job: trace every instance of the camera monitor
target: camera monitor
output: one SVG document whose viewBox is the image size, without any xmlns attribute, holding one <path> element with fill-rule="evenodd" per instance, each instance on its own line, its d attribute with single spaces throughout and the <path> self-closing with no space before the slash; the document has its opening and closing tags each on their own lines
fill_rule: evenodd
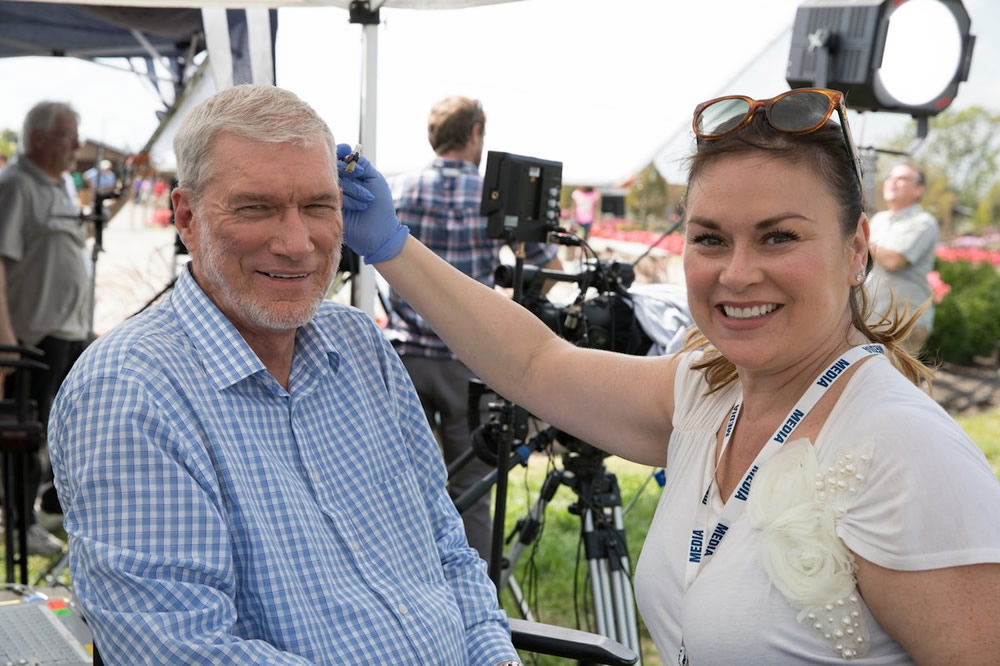
<svg viewBox="0 0 1000 666">
<path fill-rule="evenodd" d="M 483 188 L 480 213 L 487 217 L 487 234 L 490 238 L 503 239 L 508 241 L 545 242 L 549 233 L 559 229 L 559 204 L 561 185 L 562 163 L 503 152 L 489 151 Z"/>
</svg>

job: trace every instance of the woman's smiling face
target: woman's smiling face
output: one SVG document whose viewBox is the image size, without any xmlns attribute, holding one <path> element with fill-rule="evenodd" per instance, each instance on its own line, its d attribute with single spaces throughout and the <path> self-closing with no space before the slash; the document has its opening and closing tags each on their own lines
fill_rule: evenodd
<svg viewBox="0 0 1000 666">
<path fill-rule="evenodd" d="M 758 152 L 721 157 L 703 167 L 689 186 L 686 209 L 686 241 L 684 263 L 690 311 L 700 330 L 739 369 L 781 371 L 818 347 L 841 344 L 846 338 L 850 320 L 849 294 L 859 268 L 864 266 L 867 245 L 862 224 L 846 239 L 842 231 L 839 206 L 826 182 L 811 167 Z"/>
</svg>

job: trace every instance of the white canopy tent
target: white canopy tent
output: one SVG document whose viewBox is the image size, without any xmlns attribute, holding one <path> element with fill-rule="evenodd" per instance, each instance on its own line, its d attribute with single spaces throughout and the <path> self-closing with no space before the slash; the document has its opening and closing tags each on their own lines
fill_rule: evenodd
<svg viewBox="0 0 1000 666">
<path fill-rule="evenodd" d="M 482 99 L 489 118 L 488 147 L 564 161 L 564 181 L 614 184 L 650 162 L 666 128 L 680 126 L 687 111 L 671 119 L 666 99 L 676 85 L 672 80 L 698 80 L 694 99 L 714 93 L 720 74 L 700 80 L 696 68 L 682 63 L 676 70 L 667 63 L 674 45 L 693 23 L 713 33 L 726 29 L 705 22 L 697 3 L 677 3 L 675 22 L 664 22 L 663 6 L 655 0 L 625 0 L 612 6 L 604 0 L 532 0 L 501 8 L 508 0 L 375 0 L 369 5 L 383 10 L 383 31 L 405 51 L 395 51 L 387 64 L 400 72 L 420 57 L 426 69 L 393 80 L 422 81 L 417 91 L 409 91 L 413 100 L 439 80 L 456 80 L 446 94 L 468 94 Z M 190 105 L 231 83 L 225 8 L 247 8 L 248 39 L 255 81 L 271 81 L 267 7 L 281 7 L 278 24 L 277 83 L 296 91 L 328 118 L 328 92 L 336 90 L 334 105 L 343 106 L 344 84 L 325 81 L 360 54 L 358 133 L 364 152 L 388 173 L 416 167 L 428 159 L 423 121 L 433 99 L 424 97 L 419 106 L 393 101 L 391 121 L 377 129 L 379 82 L 379 25 L 347 26 L 361 37 L 360 52 L 343 43 L 349 0 L 193 0 L 130 0 L 106 2 L 85 0 L 83 4 L 201 8 L 213 77 L 202 77 L 172 121 L 176 124 Z M 561 89 L 561 70 L 575 66 L 596 69 L 609 59 L 618 63 L 618 71 L 580 91 L 574 82 L 556 98 L 532 90 L 539 80 L 549 82 L 549 92 Z M 740 33 L 739 44 L 772 40 L 775 32 L 791 23 L 797 0 L 777 0 L 766 12 L 771 18 L 768 33 L 749 40 Z M 356 279 L 354 301 L 370 312 L 375 309 L 374 273 L 367 269 Z M 283 28 L 305 12 L 319 18 L 306 27 L 322 31 L 286 44 Z M 418 158 L 403 160 L 381 150 L 385 132 L 398 132 L 386 146 L 413 142 L 425 145 L 410 152 Z M 172 127 L 162 128 L 150 152 L 171 164 Z M 634 90 L 637 70 L 648 72 L 650 90 Z M 736 20 L 748 10 L 730 0 L 721 0 Z M 339 140 L 353 143 L 339 122 L 333 125 Z M 425 11 L 387 13 L 405 9 L 469 9 L 455 12 Z M 491 29 L 516 15 L 506 33 Z M 562 154 L 572 146 L 581 157 L 570 159 Z M 283 61 L 296 59 L 307 64 L 286 68 Z M 420 35 L 424 40 L 404 46 L 405 39 Z M 732 68 L 731 58 L 723 57 L 722 71 Z M 408 123 L 404 132 L 396 130 L 404 114 Z M 781 86 L 781 69 L 774 70 L 775 86 Z M 738 51 L 743 58 L 752 59 L 756 51 Z M 340 39 L 322 38 L 337 29 Z M 646 15 L 661 17 L 656 21 L 642 21 Z M 570 136 L 562 130 L 575 125 Z M 647 126 L 637 135 L 636 126 Z"/>
<path fill-rule="evenodd" d="M 87 4 L 200 8 L 204 16 L 228 7 L 249 7 L 265 17 L 264 7 L 279 7 L 275 63 L 277 83 L 300 94 L 329 122 L 339 141 L 361 144 L 386 174 L 416 168 L 429 160 L 425 121 L 430 104 L 447 94 L 464 94 L 481 99 L 488 116 L 487 147 L 564 162 L 564 182 L 615 185 L 652 161 L 672 183 L 683 179 L 683 159 L 690 150 L 689 113 L 697 102 L 728 91 L 764 96 L 783 88 L 790 26 L 800 0 L 747 3 L 740 0 L 618 0 L 535 0 L 516 2 L 484 2 L 480 0 L 390 0 L 381 5 L 381 26 L 350 25 L 346 0 L 190 0 L 85 0 Z M 29 104 L 43 96 L 76 100 L 60 88 L 43 89 L 41 80 L 19 79 L 15 63 L 1 60 L 0 74 L 14 93 L 0 111 L 0 123 L 16 128 Z M 997 53 L 1000 9 L 992 0 L 965 0 L 979 38 L 976 62 L 988 62 Z M 963 87 L 957 104 L 1000 105 L 1000 93 L 987 68 L 974 64 L 969 82 Z M 899 129 L 906 116 L 867 113 L 854 127 L 858 143 L 871 144 Z M 124 106 L 152 121 L 135 98 L 117 97 L 110 90 L 105 105 L 118 114 L 106 129 L 119 130 Z M 97 114 L 83 108 L 84 133 L 93 136 Z M 167 127 L 153 149 L 168 154 L 171 133 Z M 215 90 L 211 77 L 205 76 L 205 92 L 192 91 L 191 102 Z M 79 104 L 93 103 L 90 89 Z M 460 11 L 433 11 L 446 7 Z"/>
<path fill-rule="evenodd" d="M 101 6 L 143 7 L 159 9 L 200 8 L 212 79 L 196 76 L 192 81 L 194 89 L 186 92 L 183 105 L 179 103 L 157 132 L 157 143 L 146 149 L 162 148 L 192 103 L 234 84 L 234 71 L 227 8 L 245 9 L 246 38 L 250 67 L 249 82 L 275 84 L 273 63 L 271 14 L 268 10 L 275 7 L 332 6 L 351 10 L 352 21 L 357 16 L 350 0 L 76 0 L 70 4 Z M 376 129 L 378 76 L 378 12 L 382 7 L 417 9 L 453 9 L 515 1 L 511 0 L 373 0 L 364 3 L 367 16 L 358 21 L 362 28 L 361 112 L 359 134 L 366 155 L 373 161 L 377 161 L 377 133 Z M 352 300 L 370 314 L 374 314 L 376 292 L 374 270 L 365 265 L 357 276 Z M 150 56 L 157 57 L 156 48 L 136 30 L 132 30 L 133 35 Z M 39 3 L 66 4 L 55 0 L 38 0 Z"/>
</svg>

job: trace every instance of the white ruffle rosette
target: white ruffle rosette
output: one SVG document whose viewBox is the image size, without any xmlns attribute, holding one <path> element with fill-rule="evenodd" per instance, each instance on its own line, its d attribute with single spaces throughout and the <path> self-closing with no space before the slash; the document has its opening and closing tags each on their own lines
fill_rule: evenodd
<svg viewBox="0 0 1000 666">
<path fill-rule="evenodd" d="M 852 554 L 835 533 L 837 496 L 844 492 L 855 492 L 857 481 L 863 479 L 860 467 L 869 460 L 849 456 L 828 470 L 821 470 L 814 447 L 808 439 L 798 439 L 785 445 L 757 471 L 747 505 L 747 514 L 753 528 L 757 531 L 757 555 L 771 582 L 799 612 L 796 618 L 801 622 L 808 622 L 839 656 L 849 660 L 867 653 L 869 636 L 856 587 Z"/>
</svg>

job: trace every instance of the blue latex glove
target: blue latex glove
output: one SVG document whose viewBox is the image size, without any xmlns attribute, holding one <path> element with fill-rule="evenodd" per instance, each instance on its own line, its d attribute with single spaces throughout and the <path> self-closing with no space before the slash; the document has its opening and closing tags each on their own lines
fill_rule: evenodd
<svg viewBox="0 0 1000 666">
<path fill-rule="evenodd" d="M 367 264 L 378 263 L 393 258 L 401 251 L 409 232 L 409 228 L 401 224 L 396 215 L 390 190 L 384 178 L 364 156 L 360 157 L 351 173 L 347 171 L 348 164 L 343 159 L 353 151 L 348 144 L 337 144 L 337 166 L 343 198 L 342 204 L 344 217 L 344 243 L 363 258 Z"/>
</svg>

